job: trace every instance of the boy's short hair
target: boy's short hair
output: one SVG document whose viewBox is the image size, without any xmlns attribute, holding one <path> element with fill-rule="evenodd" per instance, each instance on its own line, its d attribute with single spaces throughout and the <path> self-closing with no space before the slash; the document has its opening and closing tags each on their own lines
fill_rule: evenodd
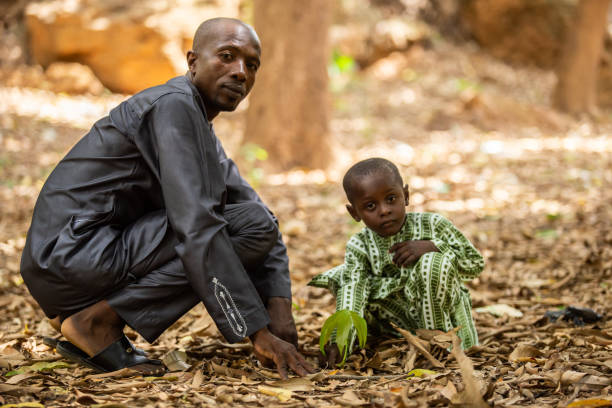
<svg viewBox="0 0 612 408">
<path fill-rule="evenodd" d="M 357 179 L 370 175 L 382 172 L 386 172 L 394 178 L 394 182 L 397 182 L 400 186 L 403 185 L 403 180 L 396 165 L 386 159 L 376 157 L 360 161 L 353 165 L 345 174 L 343 180 L 343 187 L 348 200 L 352 203 L 352 197 Z"/>
</svg>

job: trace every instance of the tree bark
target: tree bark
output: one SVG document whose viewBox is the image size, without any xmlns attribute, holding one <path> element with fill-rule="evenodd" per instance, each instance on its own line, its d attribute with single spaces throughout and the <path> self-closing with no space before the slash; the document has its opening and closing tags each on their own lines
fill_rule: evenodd
<svg viewBox="0 0 612 408">
<path fill-rule="evenodd" d="M 576 11 L 575 29 L 569 33 L 562 55 L 560 64 L 557 72 L 558 82 L 553 97 L 553 103 L 556 108 L 574 114 L 585 113 L 596 115 L 597 111 L 596 88 L 599 64 L 603 46 L 610 0 L 581 0 Z"/>
<path fill-rule="evenodd" d="M 328 30 L 331 18 L 331 5 L 329 0 L 254 0 L 254 25 L 262 44 L 262 63 L 250 97 L 244 142 L 256 143 L 270 154 L 266 166 L 275 170 L 286 170 L 297 167 L 310 169 L 325 168 L 331 157 L 328 140 L 328 88 L 327 65 L 329 55 L 328 48 Z"/>
</svg>

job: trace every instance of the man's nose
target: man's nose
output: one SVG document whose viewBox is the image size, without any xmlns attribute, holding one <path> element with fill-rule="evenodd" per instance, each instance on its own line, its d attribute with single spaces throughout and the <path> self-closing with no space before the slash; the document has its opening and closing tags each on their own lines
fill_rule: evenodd
<svg viewBox="0 0 612 408">
<path fill-rule="evenodd" d="M 243 60 L 239 59 L 236 59 L 235 63 L 233 65 L 232 77 L 242 82 L 246 81 L 246 65 Z"/>
</svg>

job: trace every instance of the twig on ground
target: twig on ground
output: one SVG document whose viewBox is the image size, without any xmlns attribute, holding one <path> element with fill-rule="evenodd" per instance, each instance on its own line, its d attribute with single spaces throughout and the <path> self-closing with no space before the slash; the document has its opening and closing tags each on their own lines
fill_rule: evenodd
<svg viewBox="0 0 612 408">
<path fill-rule="evenodd" d="M 406 340 L 420 351 L 427 360 L 435 367 L 440 368 L 445 368 L 444 364 L 431 355 L 423 346 L 418 339 L 407 330 L 402 329 L 394 324 L 392 324 L 394 328 L 400 332 L 404 336 Z"/>
</svg>

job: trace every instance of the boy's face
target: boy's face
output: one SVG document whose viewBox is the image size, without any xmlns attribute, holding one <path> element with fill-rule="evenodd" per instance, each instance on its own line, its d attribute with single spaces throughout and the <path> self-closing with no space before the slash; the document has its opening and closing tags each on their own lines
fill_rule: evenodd
<svg viewBox="0 0 612 408">
<path fill-rule="evenodd" d="M 409 194 L 407 185 L 403 186 L 384 170 L 373 174 L 361 177 L 354 181 L 351 204 L 347 204 L 347 210 L 356 221 L 363 221 L 366 226 L 381 236 L 386 237 L 396 234 L 402 227 L 406 213 L 405 208 L 408 203 Z"/>
</svg>

